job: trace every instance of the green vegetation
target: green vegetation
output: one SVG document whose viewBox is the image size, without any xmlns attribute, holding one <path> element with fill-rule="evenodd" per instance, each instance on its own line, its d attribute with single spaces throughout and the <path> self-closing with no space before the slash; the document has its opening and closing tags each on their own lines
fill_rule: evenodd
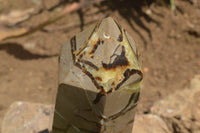
<svg viewBox="0 0 200 133">
<path fill-rule="evenodd" d="M 171 10 L 174 11 L 175 9 L 175 5 L 174 0 L 170 0 L 170 2 Z"/>
</svg>

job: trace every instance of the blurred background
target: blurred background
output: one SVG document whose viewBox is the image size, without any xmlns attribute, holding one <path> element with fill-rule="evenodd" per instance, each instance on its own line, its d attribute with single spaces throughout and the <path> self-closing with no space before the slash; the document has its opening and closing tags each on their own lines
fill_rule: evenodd
<svg viewBox="0 0 200 133">
<path fill-rule="evenodd" d="M 71 6 L 74 2 L 79 3 L 89 2 L 87 0 L 0 0 L 0 125 L 5 114 L 11 104 L 16 101 L 20 101 L 37 102 L 46 104 L 50 104 L 54 103 L 57 90 L 58 80 L 58 58 L 62 44 L 81 31 L 90 25 L 95 23 L 100 19 L 110 16 L 114 18 L 122 27 L 126 29 L 136 42 L 140 52 L 140 58 L 143 66 L 144 78 L 139 105 L 137 107 L 137 114 L 152 114 L 151 109 L 155 103 L 167 98 L 175 93 L 178 95 L 173 98 L 168 100 L 169 104 L 174 102 L 185 89 L 190 87 L 192 79 L 196 76 L 200 74 L 200 1 L 196 0 L 117 0 L 107 0 L 95 3 L 86 4 L 77 10 Z M 182 121 L 180 113 L 176 123 L 178 126 L 172 127 L 175 120 L 172 123 L 171 128 L 168 126 L 171 132 L 176 133 L 194 133 L 200 130 L 200 121 L 197 120 L 198 118 L 189 117 L 189 126 Z M 37 29 L 36 32 L 23 35 L 24 31 L 29 30 L 51 18 L 56 18 L 56 16 L 70 7 L 72 10 L 66 13 L 64 17 Z M 193 106 L 199 107 L 200 98 L 196 104 L 189 103 L 190 106 L 184 109 L 189 109 Z M 182 95 L 183 101 L 190 98 L 190 94 L 184 93 L 186 95 Z M 190 124 L 198 122 L 195 127 Z M 179 126 L 182 122 L 184 126 Z M 197 97 L 200 97 L 199 92 Z"/>
</svg>

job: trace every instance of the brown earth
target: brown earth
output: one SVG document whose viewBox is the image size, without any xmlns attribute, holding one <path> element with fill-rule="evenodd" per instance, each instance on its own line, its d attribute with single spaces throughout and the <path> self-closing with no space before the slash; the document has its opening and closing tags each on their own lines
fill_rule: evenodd
<svg viewBox="0 0 200 133">
<path fill-rule="evenodd" d="M 188 85 L 191 78 L 200 73 L 200 6 L 198 1 L 193 0 L 176 0 L 176 10 L 172 12 L 168 4 L 158 2 L 139 3 L 128 1 L 113 1 L 109 1 L 108 3 L 104 2 L 100 5 L 90 6 L 79 11 L 68 15 L 60 21 L 48 26 L 44 29 L 28 36 L 20 38 L 3 41 L 0 42 L 0 115 L 0 121 L 11 103 L 15 101 L 28 101 L 44 103 L 53 103 L 55 98 L 57 89 L 58 67 L 58 57 L 61 45 L 73 36 L 89 25 L 104 17 L 109 16 L 113 17 L 123 27 L 131 34 L 137 43 L 140 51 L 144 74 L 144 79 L 141 93 L 140 102 L 138 106 L 138 113 L 148 113 L 150 108 L 154 102 L 159 100 L 167 96 L 177 90 L 183 90 Z M 12 10 L 19 9 L 27 9 L 33 7 L 40 7 L 39 0 L 5 0 L 7 1 L 0 0 L 0 13 L 7 13 Z M 46 10 L 20 25 L 27 26 L 36 25 L 54 14 L 62 8 L 66 2 L 52 11 L 51 7 L 60 1 L 54 0 L 43 1 L 47 10 Z"/>
</svg>

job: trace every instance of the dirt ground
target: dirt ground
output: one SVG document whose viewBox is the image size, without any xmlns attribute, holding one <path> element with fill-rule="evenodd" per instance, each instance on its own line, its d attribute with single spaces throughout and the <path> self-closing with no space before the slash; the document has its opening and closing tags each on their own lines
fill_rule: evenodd
<svg viewBox="0 0 200 133">
<path fill-rule="evenodd" d="M 58 79 L 58 59 L 60 48 L 62 44 L 88 26 L 94 23 L 99 19 L 109 16 L 113 17 L 123 27 L 133 36 L 139 48 L 144 74 L 144 79 L 141 93 L 140 102 L 137 109 L 139 113 L 148 113 L 153 103 L 169 95 L 175 91 L 184 89 L 195 75 L 200 73 L 200 7 L 198 1 L 193 0 L 175 0 L 176 9 L 173 13 L 170 9 L 170 6 L 166 3 L 155 2 L 139 3 L 128 1 L 116 1 L 102 2 L 101 5 L 96 5 L 87 7 L 79 11 L 68 15 L 64 18 L 53 24 L 45 27 L 45 29 L 24 37 L 2 41 L 0 43 L 0 122 L 10 104 L 16 101 L 28 101 L 44 103 L 54 103 L 56 95 Z M 0 0 L 0 13 L 7 13 L 12 10 L 34 8 L 41 6 L 40 0 Z M 58 6 L 52 11 L 52 7 L 60 1 L 54 0 L 48 0 L 43 3 L 47 9 L 20 25 L 27 26 L 31 26 L 39 23 L 61 10 L 64 4 L 70 4 L 67 2 Z"/>
</svg>

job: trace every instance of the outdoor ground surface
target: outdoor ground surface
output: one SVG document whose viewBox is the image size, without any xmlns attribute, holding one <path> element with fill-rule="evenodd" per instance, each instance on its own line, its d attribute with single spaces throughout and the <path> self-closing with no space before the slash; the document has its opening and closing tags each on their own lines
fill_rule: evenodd
<svg viewBox="0 0 200 133">
<path fill-rule="evenodd" d="M 167 3 L 136 3 L 122 0 L 121 3 L 118 1 L 106 3 L 101 3 L 101 5 L 91 6 L 84 8 L 80 11 L 68 15 L 64 18 L 53 24 L 48 26 L 43 30 L 27 36 L 15 39 L 11 39 L 0 42 L 0 123 L 9 105 L 15 101 L 28 101 L 44 103 L 53 103 L 55 99 L 56 95 L 58 79 L 58 58 L 61 45 L 78 33 L 89 25 L 94 24 L 97 20 L 107 16 L 111 16 L 123 27 L 130 33 L 137 43 L 140 51 L 140 56 L 144 73 L 144 78 L 139 105 L 137 109 L 139 113 L 148 113 L 150 108 L 154 102 L 159 100 L 167 96 L 177 90 L 182 91 L 189 83 L 189 82 L 195 75 L 200 73 L 200 8 L 199 3 L 195 3 L 195 0 L 175 0 L 176 9 L 173 13 Z M 19 9 L 26 9 L 40 6 L 38 0 L 0 0 L 0 14 Z M 40 14 L 33 17 L 20 25 L 25 26 L 32 26 L 41 22 L 62 9 L 63 5 L 57 7 L 54 11 L 45 10 Z M 60 1 L 54 0 L 49 0 L 44 2 L 47 9 L 51 8 Z"/>
</svg>

